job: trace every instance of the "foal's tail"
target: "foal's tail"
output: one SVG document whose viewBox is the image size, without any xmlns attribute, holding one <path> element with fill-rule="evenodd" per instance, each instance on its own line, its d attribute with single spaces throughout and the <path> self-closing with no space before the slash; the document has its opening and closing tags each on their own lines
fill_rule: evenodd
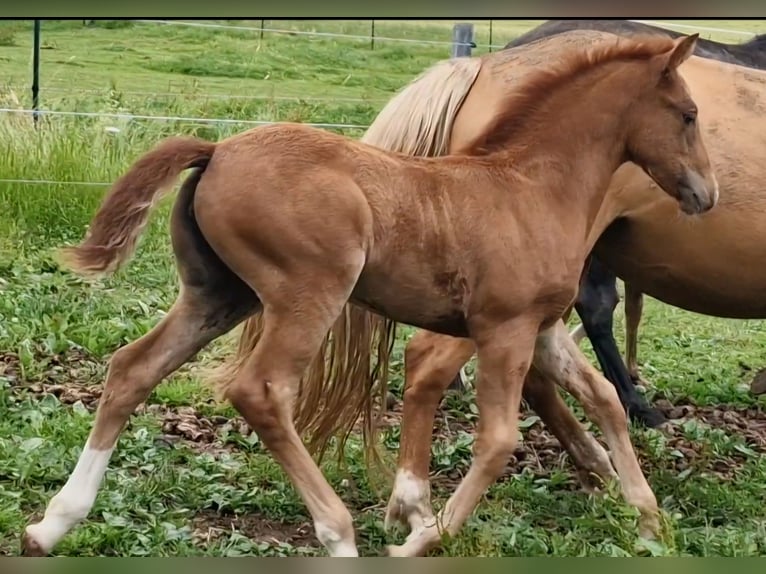
<svg viewBox="0 0 766 574">
<path fill-rule="evenodd" d="M 64 248 L 59 252 L 62 263 L 76 272 L 95 275 L 113 272 L 131 256 L 154 203 L 167 191 L 182 172 L 190 168 L 205 168 L 217 147 L 215 143 L 192 137 L 171 137 L 164 140 L 134 163 L 113 185 L 92 221 L 86 239 L 79 246 Z"/>
</svg>

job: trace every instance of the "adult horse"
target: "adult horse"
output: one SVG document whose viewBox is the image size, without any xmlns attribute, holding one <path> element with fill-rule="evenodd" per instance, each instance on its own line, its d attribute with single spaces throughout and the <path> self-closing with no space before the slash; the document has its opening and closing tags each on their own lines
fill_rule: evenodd
<svg viewBox="0 0 766 574">
<path fill-rule="evenodd" d="M 506 44 L 505 49 L 519 46 L 560 33 L 575 30 L 591 30 L 608 32 L 620 35 L 638 35 L 659 34 L 677 38 L 685 35 L 675 31 L 630 20 L 612 19 L 565 19 L 561 20 L 549 20 L 518 37 Z M 761 69 L 766 68 L 766 34 L 756 35 L 747 42 L 730 44 L 702 38 L 698 39 L 694 54 L 698 56 L 739 65 Z"/>
<path fill-rule="evenodd" d="M 172 218 L 171 236 L 182 287 L 172 310 L 150 333 L 114 353 L 89 439 L 67 483 L 51 501 L 41 522 L 27 527 L 23 541 L 26 553 L 45 554 L 89 510 L 127 417 L 155 386 L 210 342 L 256 312 L 262 329 L 247 333 L 222 390 L 289 476 L 311 513 L 318 538 L 332 556 L 357 556 L 352 517 L 310 456 L 294 423 L 293 410 L 309 414 L 309 429 L 321 449 L 332 434 L 348 432 L 362 411 L 371 412 L 377 371 L 357 368 L 377 338 L 384 370 L 392 320 L 471 340 L 478 350 L 480 421 L 472 467 L 437 519 L 413 532 L 403 546 L 389 548 L 393 555 L 421 555 L 440 542 L 442 527 L 454 536 L 491 483 L 501 474 L 517 440 L 517 414 L 527 373 L 534 362 L 544 388 L 551 379 L 574 392 L 605 433 L 626 499 L 642 512 L 642 532 L 651 536 L 659 526 L 656 498 L 644 478 L 629 439 L 626 418 L 613 387 L 605 384 L 576 346 L 560 320 L 575 298 L 585 259 L 606 224 L 634 198 L 606 193 L 613 173 L 628 161 L 641 166 L 685 214 L 703 214 L 717 203 L 718 189 L 697 122 L 697 107 L 677 69 L 692 53 L 696 38 L 634 40 L 581 32 L 547 39 L 527 50 L 539 54 L 545 45 L 564 55 L 514 84 L 460 156 L 425 158 L 391 152 L 328 132 L 288 123 L 256 128 L 217 143 L 191 138 L 169 138 L 137 160 L 112 188 L 94 217 L 85 241 L 64 251 L 69 266 L 82 273 L 112 272 L 130 256 L 155 200 L 185 169 L 195 169 L 178 194 Z M 607 454 L 579 430 L 583 458 L 610 476 Z M 566 407 L 552 424 L 579 426 Z M 349 373 L 366 375 L 349 381 Z"/>
<path fill-rule="evenodd" d="M 720 228 L 702 226 L 691 233 L 680 227 L 671 238 L 672 245 L 697 243 L 696 254 L 704 253 L 704 267 L 688 258 L 688 251 L 675 250 L 665 253 L 665 245 L 652 233 L 651 219 L 659 215 L 651 209 L 638 215 L 628 215 L 612 227 L 597 246 L 583 279 L 575 308 L 583 323 L 572 333 L 578 341 L 584 332 L 588 336 L 603 372 L 616 387 L 622 403 L 633 420 L 649 426 L 656 426 L 666 421 L 663 414 L 647 404 L 645 397 L 636 391 L 633 384 L 640 381 L 637 356 L 637 333 L 643 306 L 643 292 L 678 307 L 704 314 L 732 318 L 766 318 L 766 308 L 762 302 L 766 286 L 766 272 L 742 262 L 764 260 L 766 253 L 756 229 L 763 227 L 757 223 L 761 210 L 754 205 L 752 210 L 740 207 L 727 218 Z M 675 38 L 682 35 L 677 32 L 626 20 L 573 19 L 548 21 L 508 43 L 506 50 L 566 31 L 582 29 L 605 31 L 623 35 L 660 34 Z M 699 38 L 695 51 L 697 56 L 758 69 L 766 69 L 766 35 L 758 35 L 745 44 L 727 44 Z M 619 300 L 616 271 L 620 273 L 625 285 L 626 366 L 614 338 L 613 315 Z M 754 379 L 751 388 L 754 393 L 766 392 L 766 377 L 761 370 Z M 752 181 L 747 202 L 760 201 L 761 185 Z M 626 251 L 620 256 L 613 247 L 602 257 L 602 245 L 621 245 Z M 641 261 L 629 261 L 640 241 L 643 255 Z M 738 93 L 737 99 L 755 98 L 747 105 L 758 106 L 758 89 L 755 96 Z M 750 153 L 755 155 L 764 148 L 762 142 L 755 141 Z M 700 298 L 696 288 L 703 281 L 706 285 L 706 297 Z M 751 185 L 733 180 L 735 186 Z M 737 257 L 731 258 L 731 251 L 737 251 Z M 461 380 L 459 375 L 455 386 L 460 386 Z"/>
</svg>

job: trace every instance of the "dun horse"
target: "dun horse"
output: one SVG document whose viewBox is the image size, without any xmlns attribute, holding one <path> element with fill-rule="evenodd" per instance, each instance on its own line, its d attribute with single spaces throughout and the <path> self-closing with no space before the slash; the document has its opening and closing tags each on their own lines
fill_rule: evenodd
<svg viewBox="0 0 766 574">
<path fill-rule="evenodd" d="M 82 244 L 63 253 L 74 271 L 97 274 L 114 270 L 130 256 L 155 200 L 185 169 L 194 169 L 177 196 L 171 223 L 171 237 L 182 287 L 170 312 L 151 332 L 113 354 L 92 431 L 71 476 L 49 503 L 42 521 L 27 527 L 22 544 L 27 554 L 44 554 L 88 514 L 124 424 L 137 405 L 166 377 L 211 341 L 256 312 L 262 328 L 246 332 L 222 392 L 257 433 L 298 490 L 313 519 L 317 537 L 332 556 L 357 556 L 351 513 L 329 485 L 300 437 L 306 431 L 320 451 L 334 433 L 344 435 L 364 410 L 369 416 L 392 337 L 391 322 L 401 322 L 447 335 L 470 338 L 478 350 L 480 419 L 472 467 L 437 518 L 423 515 L 404 545 L 388 548 L 391 555 L 420 556 L 440 543 L 442 529 L 454 536 L 507 463 L 517 441 L 517 415 L 525 379 L 533 362 L 546 407 L 556 414 L 553 423 L 570 427 L 583 461 L 606 478 L 615 474 L 603 449 L 588 437 L 548 383 L 553 379 L 574 393 L 605 432 L 626 499 L 642 512 L 642 532 L 649 537 L 658 528 L 657 501 L 642 473 L 628 437 L 626 418 L 615 393 L 579 351 L 560 320 L 576 296 L 584 260 L 603 229 L 603 211 L 617 209 L 626 198 L 605 196 L 613 172 L 628 161 L 641 166 L 687 215 L 701 214 L 714 207 L 719 193 L 697 122 L 697 107 L 677 69 L 691 54 L 697 37 L 630 40 L 611 38 L 575 49 L 578 34 L 542 42 L 569 47 L 561 61 L 515 85 L 463 155 L 424 159 L 390 152 L 348 138 L 299 125 L 281 124 L 253 129 L 216 143 L 185 137 L 168 138 L 142 157 L 117 181 L 99 209 Z M 382 371 L 369 368 L 374 343 Z"/>
</svg>

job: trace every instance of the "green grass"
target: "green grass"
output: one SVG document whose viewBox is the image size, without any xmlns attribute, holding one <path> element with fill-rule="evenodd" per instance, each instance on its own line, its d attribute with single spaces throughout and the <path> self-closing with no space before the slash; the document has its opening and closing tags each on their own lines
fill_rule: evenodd
<svg viewBox="0 0 766 574">
<path fill-rule="evenodd" d="M 0 369 L 0 554 L 16 554 L 22 527 L 66 480 L 93 421 L 87 390 L 101 384 L 109 354 L 151 329 L 172 303 L 178 288 L 167 234 L 169 199 L 156 211 L 132 263 L 113 277 L 89 283 L 59 270 L 50 255 L 53 247 L 80 240 L 106 186 L 0 184 L 0 357 L 18 356 L 12 368 Z M 226 118 L 369 124 L 390 95 L 435 61 L 449 55 L 449 47 L 378 41 L 373 51 L 367 41 L 266 34 L 261 42 L 257 33 L 138 24 L 44 22 L 40 104 L 46 109 Z M 221 340 L 155 391 L 148 402 L 154 409 L 140 410 L 124 434 L 90 518 L 63 540 L 56 552 L 65 555 L 319 555 L 302 501 L 253 434 L 237 426 L 232 409 L 214 403 L 194 367 L 216 360 L 228 349 Z M 763 502 L 766 491 L 766 459 L 733 427 L 690 421 L 671 439 L 654 431 L 631 430 L 648 477 L 670 519 L 671 532 L 665 545 L 650 548 L 652 552 L 685 555 L 766 555 Z M 552 454 L 495 484 L 459 537 L 445 547 L 448 555 L 635 555 L 635 514 L 615 497 L 591 497 L 576 491 L 571 467 L 558 461 Z M 649 396 L 697 406 L 764 407 L 746 393 L 751 371 L 766 365 L 766 326 L 763 322 L 722 320 L 694 315 L 648 300 L 638 349 L 645 377 L 654 384 Z M 0 115 L 0 179 L 48 179 L 58 181 L 111 182 L 141 153 L 165 135 L 190 132 L 215 139 L 241 127 L 109 119 L 49 118 L 35 130 L 29 117 Z M 328 477 L 354 512 L 361 553 L 372 556 L 397 537 L 382 530 L 385 496 L 371 487 L 353 441 L 343 470 L 324 464 Z M 2 21 L 0 25 L 0 106 L 29 107 L 31 23 Z M 434 441 L 432 469 L 441 475 L 464 470 L 470 459 L 471 434 L 455 432 Z M 219 421 L 212 445 L 190 440 L 167 441 L 169 419 L 188 409 Z M 451 22 L 376 22 L 377 36 L 449 40 Z M 265 22 L 267 27 L 368 34 L 369 22 Z M 495 22 L 492 42 L 501 45 L 537 22 Z M 448 396 L 443 410 L 464 423 L 475 421 L 474 405 Z M 765 31 L 764 22 L 706 21 L 703 25 Z M 394 388 L 401 386 L 401 348 L 411 330 L 403 328 L 394 363 Z M 386 455 L 393 465 L 399 434 L 394 427 L 383 438 Z M 56 384 L 84 397 L 80 401 L 57 398 Z M 487 24 L 477 24 L 477 43 L 488 42 Z M 437 506 L 449 495 L 440 481 L 434 491 Z M 527 432 L 541 433 L 539 424 L 528 418 Z M 741 36 L 702 33 L 734 42 Z M 622 345 L 622 318 L 618 313 L 616 332 Z M 677 445 L 696 445 L 694 457 Z M 232 23 L 258 27 L 258 21 Z M 679 460 L 691 471 L 679 471 Z"/>
</svg>

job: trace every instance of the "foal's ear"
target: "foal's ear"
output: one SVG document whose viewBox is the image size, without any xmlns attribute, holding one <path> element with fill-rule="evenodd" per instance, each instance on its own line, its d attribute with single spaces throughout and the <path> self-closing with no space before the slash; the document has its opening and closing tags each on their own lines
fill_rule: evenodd
<svg viewBox="0 0 766 574">
<path fill-rule="evenodd" d="M 693 54 L 700 33 L 696 33 L 691 35 L 681 37 L 674 41 L 674 46 L 671 51 L 667 65 L 667 71 L 672 71 L 679 67 L 684 62 Z"/>
</svg>

